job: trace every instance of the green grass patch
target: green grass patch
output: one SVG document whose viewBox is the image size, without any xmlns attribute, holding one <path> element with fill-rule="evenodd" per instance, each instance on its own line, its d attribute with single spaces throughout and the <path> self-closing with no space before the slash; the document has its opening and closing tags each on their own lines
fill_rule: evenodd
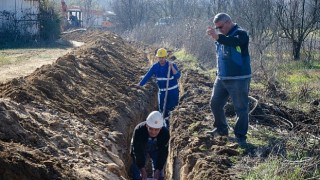
<svg viewBox="0 0 320 180">
<path fill-rule="evenodd" d="M 309 109 L 310 104 L 308 103 L 314 100 L 320 98 L 320 72 L 319 70 L 320 66 L 320 62 L 314 62 L 310 65 L 311 64 L 306 64 L 302 61 L 293 61 L 293 62 L 280 65 L 278 71 L 277 78 L 281 85 L 281 89 L 285 91 L 289 98 L 284 104 L 290 107 L 299 108 L 305 110 Z"/>
<path fill-rule="evenodd" d="M 288 93 L 290 101 L 287 103 L 294 105 L 294 106 L 300 103 L 304 103 L 320 97 L 320 90 L 319 92 L 320 86 L 319 80 L 320 78 L 320 72 L 316 72 L 315 70 L 311 70 L 307 71 L 306 70 L 300 71 L 296 70 L 293 74 L 292 72 L 285 77 L 280 78 L 281 83 L 282 81 L 283 87 Z"/>
<path fill-rule="evenodd" d="M 196 129 L 200 124 L 201 126 L 201 122 L 194 122 L 191 124 L 190 125 L 188 128 L 189 131 L 191 132 L 196 131 Z"/>
<path fill-rule="evenodd" d="M 195 70 L 198 69 L 199 66 L 198 61 L 196 57 L 192 55 L 187 53 L 183 48 L 182 50 L 175 52 L 174 55 L 175 56 L 177 57 L 177 61 L 181 63 L 184 67 L 184 69 L 191 69 Z"/>
<path fill-rule="evenodd" d="M 319 70 L 320 68 L 320 61 L 313 61 L 310 67 L 310 69 L 315 69 Z M 316 59 L 319 59 L 320 57 L 320 53 L 318 52 L 315 56 Z"/>
<path fill-rule="evenodd" d="M 265 90 L 265 85 L 259 82 L 257 82 L 251 81 L 250 86 L 250 88 L 257 90 Z"/>
<path fill-rule="evenodd" d="M 10 59 L 5 56 L 6 55 L 0 54 L 0 65 L 10 64 Z"/>
<path fill-rule="evenodd" d="M 286 79 L 289 83 L 298 85 L 304 83 L 308 83 L 312 81 L 314 79 L 307 74 L 301 73 L 296 73 L 294 74 L 288 75 L 288 77 Z"/>
<path fill-rule="evenodd" d="M 209 77 L 212 81 L 213 83 L 214 81 L 214 80 L 216 77 L 216 68 L 207 70 L 203 71 L 201 71 L 198 73 L 205 75 L 203 76 Z"/>
<path fill-rule="evenodd" d="M 265 146 L 269 143 L 264 139 L 263 139 L 260 137 L 250 137 L 252 138 L 248 138 L 250 139 L 250 143 L 254 144 L 256 146 Z"/>
<path fill-rule="evenodd" d="M 300 167 L 296 166 L 288 166 L 279 159 L 274 158 L 270 158 L 265 162 L 260 164 L 251 171 L 244 176 L 244 179 L 251 180 L 261 179 L 262 180 L 270 180 L 268 179 L 276 180 L 280 180 L 284 179 L 289 180 L 300 180 L 304 179 L 301 175 L 302 170 Z"/>
<path fill-rule="evenodd" d="M 252 144 L 254 144 L 256 146 L 267 146 L 269 142 L 270 139 L 276 140 L 280 140 L 281 138 L 281 136 L 272 130 L 268 128 L 264 128 L 261 126 L 258 127 L 259 131 L 254 131 L 253 129 L 249 135 L 248 133 L 248 138 Z"/>
<path fill-rule="evenodd" d="M 291 72 L 295 70 L 301 71 L 302 70 L 320 69 L 320 62 L 318 61 L 313 61 L 310 63 L 308 63 L 304 61 L 300 60 L 301 61 L 292 61 L 289 63 L 285 63 L 279 66 L 279 68 L 285 72 Z"/>
<path fill-rule="evenodd" d="M 257 130 L 252 129 L 248 135 L 248 140 L 255 146 L 263 152 L 266 152 L 263 162 L 259 162 L 251 167 L 248 171 L 243 174 L 243 179 L 255 180 L 256 179 L 269 180 L 267 179 L 278 180 L 286 179 L 291 180 L 297 180 L 316 177 L 320 177 L 320 172 L 318 169 L 317 161 L 318 163 L 319 161 L 314 150 L 315 145 L 320 143 L 317 141 L 309 141 L 310 137 L 297 136 L 288 132 L 282 131 L 274 131 L 273 127 L 267 128 L 263 128 L 263 126 L 257 126 Z"/>
<path fill-rule="evenodd" d="M 235 163 L 239 162 L 240 158 L 239 156 L 230 156 L 228 159 L 234 164 L 237 164 Z"/>
<path fill-rule="evenodd" d="M 17 62 L 16 63 L 28 60 L 30 59 L 30 57 L 25 55 L 21 55 L 14 58 L 16 59 L 13 59 L 13 62 Z"/>
<path fill-rule="evenodd" d="M 11 54 L 1 53 L 0 51 L 0 65 L 3 65 L 16 63 L 24 61 L 29 59 L 31 57 L 29 57 L 25 55 L 15 53 Z"/>
<path fill-rule="evenodd" d="M 198 137 L 199 135 L 199 133 L 197 132 L 193 132 L 192 135 L 194 137 Z"/>
</svg>

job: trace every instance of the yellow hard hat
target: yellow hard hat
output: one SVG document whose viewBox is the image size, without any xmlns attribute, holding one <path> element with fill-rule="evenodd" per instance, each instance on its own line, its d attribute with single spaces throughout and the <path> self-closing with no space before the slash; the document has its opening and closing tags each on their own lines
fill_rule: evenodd
<svg viewBox="0 0 320 180">
<path fill-rule="evenodd" d="M 156 57 L 166 57 L 167 56 L 167 52 L 166 49 L 162 48 L 161 48 L 157 50 Z"/>
</svg>

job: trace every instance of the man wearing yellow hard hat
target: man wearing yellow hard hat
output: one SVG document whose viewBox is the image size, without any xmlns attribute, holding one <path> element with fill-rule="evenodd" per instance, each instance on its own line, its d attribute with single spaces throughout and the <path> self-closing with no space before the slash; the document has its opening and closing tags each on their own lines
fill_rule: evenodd
<svg viewBox="0 0 320 180">
<path fill-rule="evenodd" d="M 159 48 L 156 52 L 156 57 L 158 58 L 158 62 L 154 63 L 150 68 L 143 78 L 139 83 L 140 87 L 141 86 L 145 85 L 149 79 L 153 76 L 155 76 L 159 88 L 158 97 L 158 102 L 159 110 L 163 115 L 166 120 L 166 125 L 169 126 L 168 116 L 170 111 L 171 111 L 178 105 L 179 97 L 178 79 L 180 78 L 180 73 L 178 69 L 176 64 L 167 60 L 167 56 L 168 54 L 167 50 L 163 48 Z"/>
</svg>

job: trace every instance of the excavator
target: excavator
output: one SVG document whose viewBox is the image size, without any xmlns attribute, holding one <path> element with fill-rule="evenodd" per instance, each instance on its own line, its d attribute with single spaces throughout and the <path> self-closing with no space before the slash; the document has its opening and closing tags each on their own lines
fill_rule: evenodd
<svg viewBox="0 0 320 180">
<path fill-rule="evenodd" d="M 66 4 L 65 0 L 61 0 L 61 10 L 63 19 L 62 24 L 62 30 L 64 31 L 71 28 L 78 28 L 82 27 L 82 13 L 80 8 L 68 8 L 67 4 Z"/>
<path fill-rule="evenodd" d="M 83 9 L 79 6 L 74 6 L 68 7 L 66 2 L 64 1 L 66 0 L 61 0 L 61 10 L 63 18 L 62 29 L 64 31 L 68 29 L 78 29 L 83 27 L 84 26 L 89 26 L 92 28 L 96 28 L 109 29 L 113 27 L 114 27 L 114 23 L 112 23 L 115 16 L 116 16 L 113 12 L 109 11 L 94 9 Z M 94 18 L 92 18 L 92 22 L 86 22 L 86 24 L 83 24 L 83 11 L 86 11 L 85 14 L 90 14 L 90 16 Z"/>
</svg>

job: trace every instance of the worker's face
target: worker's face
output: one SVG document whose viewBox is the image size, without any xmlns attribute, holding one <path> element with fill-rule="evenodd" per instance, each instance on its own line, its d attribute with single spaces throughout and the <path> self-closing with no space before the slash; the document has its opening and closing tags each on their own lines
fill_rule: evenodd
<svg viewBox="0 0 320 180">
<path fill-rule="evenodd" d="M 161 129 L 162 128 L 153 128 L 147 125 L 147 129 L 150 137 L 156 137 L 159 133 Z"/>
<path fill-rule="evenodd" d="M 166 57 L 158 57 L 158 62 L 159 60 L 160 65 L 165 65 L 166 61 Z"/>
<path fill-rule="evenodd" d="M 230 20 L 228 21 L 219 21 L 215 23 L 215 29 L 219 31 L 221 33 L 225 35 L 227 35 L 227 34 L 230 30 L 230 26 L 231 22 Z"/>
</svg>

